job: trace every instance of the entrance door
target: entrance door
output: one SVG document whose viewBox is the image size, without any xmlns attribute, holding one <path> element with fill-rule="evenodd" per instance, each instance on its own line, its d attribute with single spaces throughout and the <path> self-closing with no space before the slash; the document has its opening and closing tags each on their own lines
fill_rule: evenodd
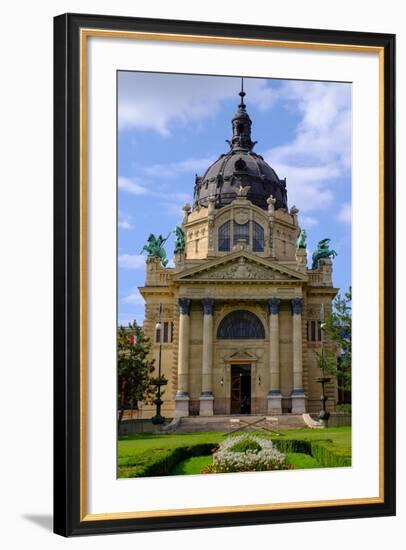
<svg viewBox="0 0 406 550">
<path fill-rule="evenodd" d="M 250 414 L 251 410 L 251 365 L 231 365 L 231 414 Z"/>
</svg>

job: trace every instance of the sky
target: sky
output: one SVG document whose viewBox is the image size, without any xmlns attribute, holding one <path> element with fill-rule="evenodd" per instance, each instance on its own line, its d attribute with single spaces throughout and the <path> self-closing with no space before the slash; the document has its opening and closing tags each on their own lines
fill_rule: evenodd
<svg viewBox="0 0 406 550">
<path fill-rule="evenodd" d="M 146 255 L 140 253 L 150 233 L 166 235 L 182 220 L 182 206 L 187 202 L 192 203 L 195 174 L 202 176 L 210 164 L 230 148 L 224 140 L 231 138 L 231 118 L 238 108 L 241 77 L 228 77 L 131 72 L 119 71 L 118 77 L 118 323 L 123 326 L 134 320 L 142 325 L 144 314 L 144 302 L 138 290 L 144 284 Z M 265 158 L 281 179 L 286 177 L 289 208 L 295 205 L 299 210 L 299 225 L 307 231 L 308 265 L 320 239 L 331 238 L 330 246 L 339 253 L 334 261 L 333 284 L 344 292 L 351 282 L 351 84 L 344 83 L 244 78 L 245 104 L 252 121 L 252 139 L 258 141 L 254 150 Z M 173 257 L 174 236 L 170 236 L 166 246 L 168 257 Z"/>
</svg>

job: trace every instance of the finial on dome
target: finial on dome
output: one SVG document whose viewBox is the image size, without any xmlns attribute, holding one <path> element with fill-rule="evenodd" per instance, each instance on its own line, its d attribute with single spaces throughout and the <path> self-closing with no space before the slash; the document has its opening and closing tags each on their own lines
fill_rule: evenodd
<svg viewBox="0 0 406 550">
<path fill-rule="evenodd" d="M 244 90 L 244 80 L 241 76 L 241 89 L 238 95 L 240 96 L 241 100 L 238 106 L 238 110 L 235 114 L 232 120 L 233 134 L 230 146 L 232 150 L 241 149 L 252 150 L 255 144 L 251 139 L 251 120 L 246 110 L 246 106 L 244 102 L 244 98 L 246 94 Z"/>
<path fill-rule="evenodd" d="M 245 110 L 244 97 L 246 94 L 244 91 L 244 80 L 242 76 L 241 81 L 241 90 L 239 93 L 240 98 L 241 96 L 241 101 L 239 105 L 238 104 L 239 109 Z"/>
</svg>

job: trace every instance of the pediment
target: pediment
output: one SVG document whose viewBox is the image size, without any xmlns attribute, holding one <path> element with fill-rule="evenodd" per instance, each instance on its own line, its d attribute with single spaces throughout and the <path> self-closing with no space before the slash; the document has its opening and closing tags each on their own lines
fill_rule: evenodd
<svg viewBox="0 0 406 550">
<path fill-rule="evenodd" d="M 224 282 L 229 281 L 286 281 L 303 281 L 307 277 L 301 273 L 281 265 L 277 262 L 257 257 L 244 251 L 231 254 L 226 257 L 218 258 L 208 261 L 186 270 L 178 274 L 174 277 L 174 281 L 220 281 Z"/>
<path fill-rule="evenodd" d="M 242 363 L 242 362 L 251 363 L 258 361 L 258 357 L 246 350 L 238 350 L 223 358 L 226 363 L 231 363 L 235 362 Z"/>
</svg>

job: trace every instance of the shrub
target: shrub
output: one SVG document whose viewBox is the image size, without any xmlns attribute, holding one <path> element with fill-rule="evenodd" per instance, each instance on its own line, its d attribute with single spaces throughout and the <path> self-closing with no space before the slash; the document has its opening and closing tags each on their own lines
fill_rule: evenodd
<svg viewBox="0 0 406 550">
<path fill-rule="evenodd" d="M 212 472 L 217 473 L 252 471 L 258 471 L 279 470 L 285 468 L 285 455 L 276 450 L 271 441 L 255 436 L 243 436 L 230 437 L 221 443 L 218 450 L 213 456 L 213 461 Z"/>
<path fill-rule="evenodd" d="M 315 458 L 319 462 L 322 467 L 344 467 L 351 466 L 351 457 L 346 453 L 338 448 L 329 448 L 329 444 L 333 443 L 331 439 L 323 439 L 310 441 L 293 439 L 274 439 L 273 442 L 282 453 L 302 453 L 307 454 Z"/>
<path fill-rule="evenodd" d="M 230 451 L 235 452 L 248 452 L 246 451 L 258 452 L 262 449 L 261 445 L 255 440 L 251 438 L 245 438 L 234 444 L 230 449 Z"/>
<path fill-rule="evenodd" d="M 187 458 L 196 456 L 209 455 L 219 447 L 214 443 L 203 443 L 190 446 L 186 446 L 166 449 L 156 449 L 148 451 L 140 455 L 129 457 L 119 459 L 119 477 L 139 477 L 162 476 L 167 476 L 175 466 L 179 462 Z"/>
</svg>

